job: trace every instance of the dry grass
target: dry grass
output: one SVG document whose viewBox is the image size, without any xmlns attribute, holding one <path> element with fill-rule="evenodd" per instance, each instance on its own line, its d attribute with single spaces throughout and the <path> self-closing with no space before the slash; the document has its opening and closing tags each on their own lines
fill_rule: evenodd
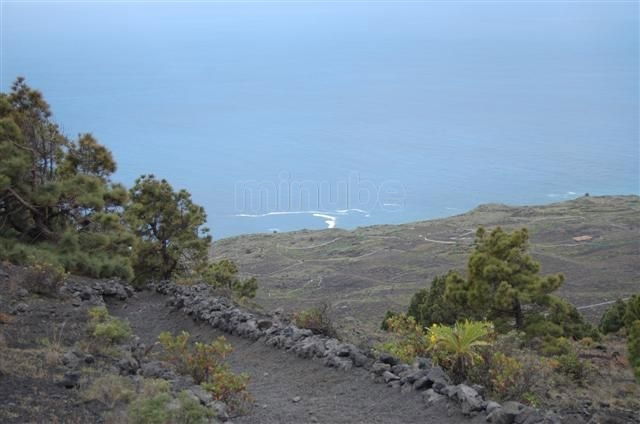
<svg viewBox="0 0 640 424">
<path fill-rule="evenodd" d="M 52 337 L 41 341 L 44 346 L 44 352 L 45 362 L 50 366 L 55 366 L 60 364 L 62 359 L 63 354 L 65 349 L 62 341 L 62 337 L 64 329 L 66 322 L 63 322 L 57 332 L 55 326 L 51 329 Z"/>
<path fill-rule="evenodd" d="M 52 373 L 50 366 L 46 362 L 44 349 L 17 349 L 4 347 L 0 349 L 0 374 L 4 374 L 37 379 L 42 379 L 50 377 Z"/>
<path fill-rule="evenodd" d="M 135 391 L 133 386 L 131 380 L 125 377 L 110 374 L 105 376 L 100 377 L 94 380 L 90 386 L 81 395 L 87 400 L 94 400 L 100 402 L 108 408 L 113 409 L 118 403 L 127 403 L 131 401 L 135 395 Z"/>
<path fill-rule="evenodd" d="M 15 317 L 11 315 L 4 313 L 0 312 L 0 324 L 10 324 L 14 322 L 15 322 Z"/>
</svg>

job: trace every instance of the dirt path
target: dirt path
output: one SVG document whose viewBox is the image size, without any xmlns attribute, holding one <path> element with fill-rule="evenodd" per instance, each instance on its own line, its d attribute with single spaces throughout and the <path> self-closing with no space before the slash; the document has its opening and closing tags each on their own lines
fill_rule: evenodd
<svg viewBox="0 0 640 424">
<path fill-rule="evenodd" d="M 325 367 L 319 361 L 300 359 L 289 353 L 233 336 L 225 335 L 235 348 L 228 360 L 235 372 L 247 372 L 251 377 L 250 391 L 257 404 L 248 415 L 234 418 L 233 423 L 270 424 L 291 423 L 295 424 L 314 423 L 336 424 L 341 423 L 384 424 L 417 423 L 467 424 L 484 422 L 481 416 L 472 420 L 462 417 L 455 408 L 449 414 L 445 406 L 426 409 L 418 392 L 402 393 L 383 384 L 375 384 L 368 373 L 360 369 L 345 372 Z M 167 298 L 161 295 L 149 292 L 142 292 L 134 299 L 109 305 L 112 314 L 129 320 L 135 332 L 147 343 L 153 343 L 161 331 L 177 332 L 183 330 L 190 332 L 195 340 L 208 341 L 223 334 L 205 324 L 196 322 L 183 313 L 164 306 Z M 296 404 L 291 399 L 297 396 L 302 398 Z"/>
</svg>

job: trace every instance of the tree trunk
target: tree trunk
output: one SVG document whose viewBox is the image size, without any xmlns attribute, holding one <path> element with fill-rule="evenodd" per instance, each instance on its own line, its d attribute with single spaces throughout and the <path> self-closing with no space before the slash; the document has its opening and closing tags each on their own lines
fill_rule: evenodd
<svg viewBox="0 0 640 424">
<path fill-rule="evenodd" d="M 522 308 L 522 307 L 520 302 L 518 298 L 514 299 L 514 304 L 513 311 L 515 319 L 516 327 L 517 329 L 521 329 L 523 327 L 524 323 L 524 318 Z"/>
</svg>

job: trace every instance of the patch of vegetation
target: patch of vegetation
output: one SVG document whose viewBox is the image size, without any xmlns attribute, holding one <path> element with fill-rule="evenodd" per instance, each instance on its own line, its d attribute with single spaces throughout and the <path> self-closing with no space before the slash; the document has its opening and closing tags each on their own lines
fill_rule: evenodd
<svg viewBox="0 0 640 424">
<path fill-rule="evenodd" d="M 4 224 L 0 228 L 0 257 L 27 264 L 33 257 L 40 258 L 44 252 L 50 264 L 64 267 L 66 271 L 81 273 L 93 272 L 92 276 L 100 276 L 95 269 L 86 270 L 86 255 L 96 258 L 116 276 L 130 278 L 132 273 L 128 247 L 132 245 L 133 238 L 123 225 L 120 212 L 126 201 L 126 191 L 121 185 L 112 183 L 108 177 L 117 169 L 111 153 L 89 134 L 80 134 L 76 140 L 69 140 L 53 121 L 50 107 L 40 92 L 29 87 L 23 78 L 17 78 L 9 94 L 0 94 L 0 215 Z"/>
<path fill-rule="evenodd" d="M 435 324 L 428 328 L 423 327 L 417 323 L 414 317 L 402 314 L 388 320 L 389 330 L 397 336 L 395 341 L 384 344 L 381 348 L 409 363 L 417 357 L 431 356 L 435 363 L 450 371 L 453 378 L 458 382 L 464 381 L 468 376 L 469 370 L 475 365 L 483 361 L 481 353 L 483 347 L 490 346 L 493 333 L 493 325 L 487 322 L 477 322 L 469 321 L 459 322 L 451 326 Z"/>
<path fill-rule="evenodd" d="M 218 262 L 209 264 L 202 273 L 203 280 L 214 287 L 226 290 L 229 294 L 241 299 L 246 298 L 250 299 L 255 297 L 258 287 L 257 281 L 254 277 L 242 280 L 237 277 L 238 269 L 236 265 L 231 260 L 223 259 Z"/>
<path fill-rule="evenodd" d="M 132 402 L 128 410 L 128 419 L 131 424 L 164 424 L 168 422 L 170 418 L 169 403 L 171 401 L 171 397 L 169 393 L 160 393 L 150 397 L 141 397 Z"/>
<path fill-rule="evenodd" d="M 599 327 L 600 331 L 605 334 L 612 333 L 619 331 L 624 325 L 624 317 L 626 310 L 626 303 L 622 300 L 617 300 L 613 305 L 606 310 L 602 317 L 600 321 Z"/>
<path fill-rule="evenodd" d="M 60 288 L 61 288 L 65 281 L 67 276 L 62 267 L 50 265 L 45 263 L 37 263 L 26 269 L 22 284 L 23 287 L 32 293 L 38 294 L 51 297 L 56 297 Z"/>
<path fill-rule="evenodd" d="M 543 341 L 542 346 L 540 350 L 543 355 L 548 356 L 556 356 L 570 354 L 573 350 L 571 343 L 567 338 L 563 337 L 558 337 L 546 336 Z"/>
<path fill-rule="evenodd" d="M 624 316 L 624 323 L 629 331 L 634 325 L 636 321 L 640 320 L 640 293 L 631 297 L 628 301 L 626 305 Z"/>
<path fill-rule="evenodd" d="M 469 381 L 485 386 L 491 394 L 491 397 L 500 400 L 517 400 L 524 401 L 528 404 L 534 406 L 547 394 L 553 370 L 550 363 L 546 358 L 542 358 L 535 353 L 524 348 L 524 338 L 522 333 L 513 331 L 506 334 L 498 334 L 492 344 L 481 350 L 483 360 L 475 365 L 469 372 Z"/>
<path fill-rule="evenodd" d="M 330 337 L 336 337 L 337 331 L 331 318 L 331 308 L 328 303 L 324 303 L 319 306 L 311 308 L 307 310 L 300 311 L 293 313 L 293 321 L 296 326 L 310 330 L 315 334 L 321 334 Z"/>
<path fill-rule="evenodd" d="M 178 394 L 177 401 L 179 406 L 171 412 L 172 422 L 184 424 L 202 424 L 209 423 L 209 419 L 214 415 L 212 410 L 200 404 L 199 400 L 195 399 L 185 391 L 183 391 Z"/>
<path fill-rule="evenodd" d="M 426 335 L 426 328 L 416 322 L 415 317 L 402 314 L 398 314 L 385 321 L 389 332 L 392 333 L 394 340 L 383 344 L 380 349 L 393 355 L 408 363 L 412 362 L 417 357 L 424 357 L 428 355 L 430 346 L 429 340 Z"/>
<path fill-rule="evenodd" d="M 214 399 L 222 401 L 228 405 L 231 410 L 241 410 L 251 400 L 247 390 L 248 376 L 243 374 L 237 375 L 231 372 L 228 366 L 224 361 L 227 355 L 232 351 L 232 347 L 222 336 L 208 344 L 198 342 L 190 343 L 190 334 L 184 331 L 175 336 L 167 332 L 161 333 L 158 339 L 165 351 L 165 358 L 176 366 L 179 372 L 192 376 L 195 382 L 200 385 L 206 390 L 212 393 Z"/>
<path fill-rule="evenodd" d="M 389 320 L 399 315 L 398 313 L 390 310 L 387 310 L 383 319 L 380 326 L 380 329 L 384 331 L 390 331 L 389 324 Z"/>
<path fill-rule="evenodd" d="M 635 320 L 632 324 L 628 331 L 628 341 L 629 361 L 632 368 L 634 372 L 636 378 L 640 383 L 640 320 Z"/>
<path fill-rule="evenodd" d="M 94 307 L 88 310 L 89 319 L 88 326 L 89 331 L 92 338 L 103 346 L 108 346 L 122 342 L 131 337 L 132 333 L 131 327 L 126 321 L 110 316 L 105 307 Z"/>
<path fill-rule="evenodd" d="M 484 359 L 480 353 L 483 347 L 490 346 L 490 340 L 493 330 L 493 324 L 486 322 L 464 321 L 450 326 L 434 324 L 428 329 L 428 336 L 432 358 L 446 369 L 451 371 L 453 379 L 460 383 L 467 378 L 469 370 Z"/>
<path fill-rule="evenodd" d="M 445 297 L 447 281 L 455 277 L 448 274 L 444 276 L 438 276 L 434 278 L 429 288 L 422 289 L 415 293 L 412 297 L 406 314 L 413 317 L 422 325 L 428 327 L 435 323 L 440 324 L 453 325 L 456 321 L 465 317 L 465 312 L 459 308 L 457 304 Z"/>
<path fill-rule="evenodd" d="M 474 250 L 469 257 L 466 278 L 454 271 L 434 279 L 430 288 L 421 290 L 413 296 L 407 313 L 426 327 L 434 323 L 450 324 L 467 319 L 483 320 L 487 319 L 494 323 L 498 331 L 506 332 L 512 329 L 523 331 L 530 337 L 572 337 L 578 339 L 586 337 L 599 338 L 597 330 L 587 323 L 573 306 L 553 295 L 565 280 L 562 275 L 539 276 L 540 265 L 527 252 L 529 236 L 527 230 L 523 229 L 508 233 L 498 227 L 489 233 L 482 228 L 477 231 Z"/>
<path fill-rule="evenodd" d="M 113 409 L 119 404 L 127 404 L 135 398 L 135 388 L 129 378 L 112 374 L 109 374 L 96 378 L 87 389 L 83 391 L 82 395 L 87 400 L 94 400 L 99 402 L 109 409 Z"/>
<path fill-rule="evenodd" d="M 203 208 L 192 201 L 190 193 L 185 190 L 175 191 L 168 181 L 156 179 L 154 175 L 141 175 L 130 190 L 130 202 L 125 210 L 124 217 L 132 230 L 139 240 L 136 251 L 136 260 L 134 264 L 136 279 L 169 279 L 176 275 L 188 275 L 202 268 L 207 262 L 208 248 L 211 241 L 208 228 L 204 227 L 206 220 L 206 214 Z"/>
<path fill-rule="evenodd" d="M 587 362 L 580 359 L 576 353 L 572 351 L 572 352 L 558 356 L 556 359 L 558 363 L 556 367 L 558 371 L 570 377 L 578 383 L 583 383 L 590 369 L 590 368 Z"/>
<path fill-rule="evenodd" d="M 97 278 L 116 277 L 144 284 L 148 279 L 201 278 L 217 271 L 215 265 L 210 266 L 208 256 L 211 242 L 204 209 L 193 202 L 189 191 L 173 189 L 169 182 L 151 175 L 141 175 L 130 190 L 110 179 L 117 167 L 111 152 L 90 134 L 81 134 L 75 139 L 68 139 L 53 120 L 51 108 L 40 92 L 29 87 L 23 78 L 17 78 L 9 93 L 0 93 L 0 223 L 0 259 L 19 264 L 37 266 L 30 277 L 35 291 L 46 295 L 53 293 L 59 283 L 58 270 Z M 254 297 L 257 289 L 256 279 L 242 281 L 235 279 L 230 286 L 240 297 Z"/>
<path fill-rule="evenodd" d="M 64 349 L 63 339 L 62 339 L 65 323 L 63 323 L 60 327 L 56 333 L 55 325 L 52 330 L 52 334 L 51 338 L 46 338 L 40 341 L 44 347 L 45 351 L 45 361 L 49 366 L 53 366 L 57 365 L 61 362 Z"/>
</svg>

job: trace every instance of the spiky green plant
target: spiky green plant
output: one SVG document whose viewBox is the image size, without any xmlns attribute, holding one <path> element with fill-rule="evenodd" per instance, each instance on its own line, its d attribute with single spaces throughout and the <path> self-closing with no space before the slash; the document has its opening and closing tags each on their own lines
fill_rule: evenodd
<svg viewBox="0 0 640 424">
<path fill-rule="evenodd" d="M 463 321 L 451 326 L 440 325 L 434 324 L 429 328 L 427 337 L 431 346 L 430 348 L 432 355 L 436 362 L 447 368 L 452 372 L 454 379 L 461 381 L 465 379 L 469 368 L 483 360 L 480 353 L 481 349 L 490 345 L 493 332 L 493 326 L 490 322 L 478 321 Z"/>
</svg>

